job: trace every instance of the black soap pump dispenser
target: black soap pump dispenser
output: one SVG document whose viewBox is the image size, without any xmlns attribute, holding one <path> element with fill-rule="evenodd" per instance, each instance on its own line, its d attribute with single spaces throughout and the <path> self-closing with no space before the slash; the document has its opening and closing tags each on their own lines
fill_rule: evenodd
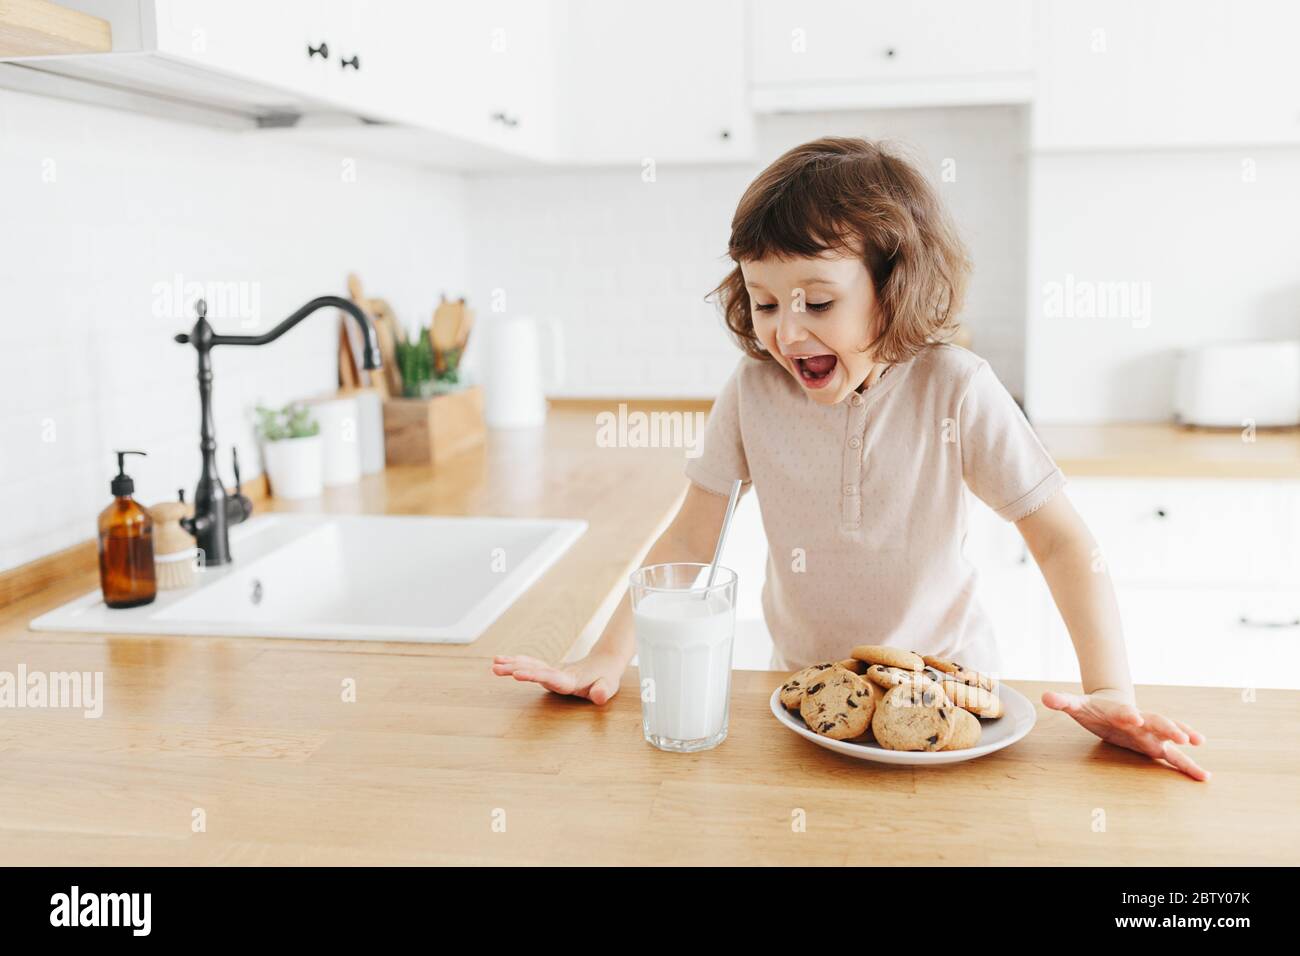
<svg viewBox="0 0 1300 956">
<path fill-rule="evenodd" d="M 98 546 L 102 595 L 109 608 L 127 608 L 147 604 L 155 600 L 157 592 L 154 561 L 153 520 L 149 512 L 133 499 L 134 481 L 124 472 L 124 457 L 129 454 L 146 455 L 141 451 L 117 451 L 119 474 L 110 482 L 114 500 L 98 517 Z"/>
</svg>

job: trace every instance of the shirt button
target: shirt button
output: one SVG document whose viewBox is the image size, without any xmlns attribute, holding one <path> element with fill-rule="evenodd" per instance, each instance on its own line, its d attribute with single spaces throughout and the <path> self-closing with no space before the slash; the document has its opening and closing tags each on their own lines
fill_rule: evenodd
<svg viewBox="0 0 1300 956">
<path fill-rule="evenodd" d="M 851 437 L 848 443 L 850 448 L 856 449 L 860 447 L 862 443 L 860 438 L 856 437 Z"/>
<path fill-rule="evenodd" d="M 851 399 L 851 404 L 856 407 L 861 406 L 863 401 L 861 394 L 854 393 Z"/>
<path fill-rule="evenodd" d="M 855 492 L 855 487 L 851 485 L 845 485 L 843 489 L 843 494 L 846 496 L 852 496 Z"/>
</svg>

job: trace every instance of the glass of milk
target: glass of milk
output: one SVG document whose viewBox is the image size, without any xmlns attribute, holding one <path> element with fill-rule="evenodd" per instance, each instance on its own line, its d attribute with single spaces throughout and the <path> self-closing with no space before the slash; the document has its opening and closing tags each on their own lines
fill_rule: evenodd
<svg viewBox="0 0 1300 956">
<path fill-rule="evenodd" d="M 727 736 L 737 577 L 733 570 L 718 566 L 712 585 L 708 585 L 709 564 L 675 563 L 642 567 L 631 576 L 630 585 L 640 676 L 644 737 L 649 743 L 665 751 L 694 752 L 718 746 Z"/>
</svg>

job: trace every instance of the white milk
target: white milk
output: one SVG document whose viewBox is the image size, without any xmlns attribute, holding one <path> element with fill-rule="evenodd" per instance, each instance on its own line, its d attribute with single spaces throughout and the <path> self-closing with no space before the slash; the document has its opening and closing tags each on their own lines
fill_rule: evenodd
<svg viewBox="0 0 1300 956">
<path fill-rule="evenodd" d="M 726 724 L 731 671 L 735 613 L 723 594 L 713 593 L 706 599 L 700 594 L 660 592 L 648 594 L 638 602 L 634 615 L 646 735 L 677 741 L 708 739 L 722 732 Z"/>
</svg>

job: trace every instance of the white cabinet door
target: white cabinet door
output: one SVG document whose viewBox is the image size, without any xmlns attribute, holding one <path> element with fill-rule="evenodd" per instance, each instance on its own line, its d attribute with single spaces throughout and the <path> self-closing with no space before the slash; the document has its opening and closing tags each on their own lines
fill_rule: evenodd
<svg viewBox="0 0 1300 956">
<path fill-rule="evenodd" d="M 1127 588 L 1118 591 L 1134 682 L 1138 683 L 1255 688 L 1300 688 L 1300 591 L 1276 592 Z"/>
<path fill-rule="evenodd" d="M 744 5 L 740 0 L 712 0 L 706 4 L 687 0 L 662 0 L 650 7 L 596 0 L 575 0 L 564 7 L 560 100 L 563 106 L 560 149 L 563 160 L 595 164 L 641 164 L 648 159 L 658 162 L 742 162 L 752 156 L 753 134 L 745 80 Z"/>
<path fill-rule="evenodd" d="M 394 64 L 370 55 L 383 30 L 402 31 L 402 22 L 397 10 L 390 10 L 391 17 L 380 20 L 380 8 L 367 0 L 278 0 L 274 4 L 250 0 L 157 0 L 157 49 L 231 76 L 231 89 L 241 84 L 264 84 L 266 102 L 276 103 L 275 90 L 289 91 L 346 111 L 381 112 L 384 102 L 377 94 L 377 79 Z"/>
<path fill-rule="evenodd" d="M 319 93 L 324 70 L 323 58 L 309 56 L 305 41 L 313 4 L 308 0 L 279 0 L 272 4 L 251 0 L 157 0 L 155 11 L 158 49 L 162 52 L 199 63 L 237 78 L 265 83 L 298 93 Z"/>
<path fill-rule="evenodd" d="M 385 116 L 474 142 L 482 141 L 487 125 L 486 60 L 488 43 L 483 26 L 474 19 L 472 3 L 430 3 L 419 0 L 397 0 L 398 14 L 387 16 L 373 38 L 374 57 L 393 64 L 392 69 L 378 73 L 376 94 L 383 103 Z"/>
<path fill-rule="evenodd" d="M 555 152 L 557 132 L 556 108 L 556 4 L 534 0 L 491 0 L 472 5 L 478 51 L 471 65 L 470 81 L 482 83 L 482 92 L 474 98 L 487 106 L 479 120 L 485 125 L 487 142 L 507 150 L 546 159 Z"/>
<path fill-rule="evenodd" d="M 1288 143 L 1300 142 L 1300 62 L 1295 43 L 1300 33 L 1300 5 L 1272 0 L 1121 0 L 1051 0 L 1040 5 L 1039 64 L 1032 137 L 1035 148 L 1052 149 Z"/>
<path fill-rule="evenodd" d="M 1117 586 L 1116 592 L 1132 678 L 1135 684 L 1300 689 L 1300 592 L 1262 592 Z M 1081 675 L 1066 628 L 1045 587 L 1037 596 L 1031 628 L 1037 634 L 1044 656 L 1040 680 L 1078 682 Z"/>
<path fill-rule="evenodd" d="M 977 599 L 992 624 L 1002 665 L 1000 678 L 1012 680 L 1070 679 L 1070 648 L 1067 635 L 1064 647 L 1050 645 L 1045 612 L 1053 607 L 1045 582 L 1015 525 L 1002 519 L 971 493 L 965 490 L 967 530 L 962 552 L 978 572 Z"/>
<path fill-rule="evenodd" d="M 544 0 L 490 0 L 472 3 L 432 3 L 403 0 L 400 29 L 387 14 L 381 19 L 376 44 L 382 57 L 397 66 L 381 78 L 385 115 L 467 142 L 519 155 L 548 159 L 555 152 L 555 3 Z"/>
<path fill-rule="evenodd" d="M 1257 590 L 1288 586 L 1300 581 L 1300 482 L 1190 479 L 1075 479 L 1070 482 L 1068 494 L 1096 539 L 1113 579 L 1120 585 L 1200 587 Z"/>
<path fill-rule="evenodd" d="M 752 7 L 751 53 L 753 82 L 756 90 L 865 86 L 873 101 L 886 106 L 892 83 L 902 104 L 909 85 L 938 81 L 978 81 L 1000 76 L 1027 76 L 1032 67 L 1032 9 L 1027 0 L 911 0 L 905 4 L 880 0 L 757 0 Z"/>
<path fill-rule="evenodd" d="M 385 10 L 371 0 L 315 0 L 310 6 L 308 21 L 310 34 L 329 38 L 329 54 L 321 80 L 320 93 L 330 102 L 363 112 L 383 115 L 387 104 L 381 93 L 384 74 L 398 66 L 379 49 L 386 31 L 401 31 L 404 26 L 399 3 Z M 320 56 L 311 57 L 313 67 L 319 69 Z"/>
<path fill-rule="evenodd" d="M 554 102 L 553 3 L 501 0 L 476 3 L 427 3 L 414 0 L 283 0 L 158 0 L 158 42 L 162 51 L 196 61 L 233 77 L 305 95 L 336 109 L 425 129 L 468 142 L 523 154 L 544 155 L 553 150 L 555 133 Z"/>
</svg>

